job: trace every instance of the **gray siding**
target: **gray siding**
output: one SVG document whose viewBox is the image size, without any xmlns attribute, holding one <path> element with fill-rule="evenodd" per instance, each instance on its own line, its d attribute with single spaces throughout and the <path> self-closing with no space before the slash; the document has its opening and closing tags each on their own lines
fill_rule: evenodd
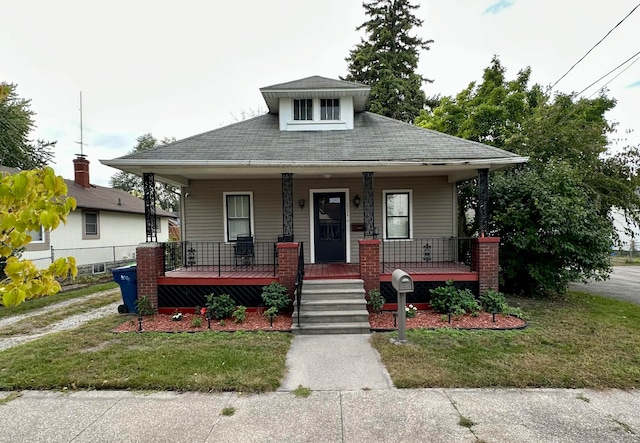
<svg viewBox="0 0 640 443">
<path fill-rule="evenodd" d="M 183 189 L 190 194 L 185 200 L 184 228 L 186 241 L 224 241 L 224 206 L 223 192 L 253 192 L 254 236 L 256 242 L 275 242 L 282 231 L 282 219 L 281 182 L 279 178 L 272 180 L 212 180 L 192 181 L 190 187 Z M 375 223 L 379 228 L 381 239 L 383 232 L 383 190 L 411 189 L 413 201 L 413 238 L 447 237 L 455 235 L 455 208 L 454 204 L 455 186 L 447 182 L 446 177 L 378 177 L 374 176 L 374 199 Z M 356 194 L 363 198 L 361 177 L 346 178 L 312 179 L 297 178 L 294 174 L 294 206 L 293 211 L 295 240 L 305 242 L 305 259 L 308 263 L 310 256 L 310 220 L 312 204 L 310 190 L 346 189 L 349 197 L 349 232 L 353 223 L 363 223 L 363 204 L 357 209 L 352 202 Z M 351 263 L 358 262 L 358 240 L 365 238 L 363 232 L 350 232 Z M 300 208 L 298 203 L 301 198 L 306 202 L 304 209 Z"/>
</svg>

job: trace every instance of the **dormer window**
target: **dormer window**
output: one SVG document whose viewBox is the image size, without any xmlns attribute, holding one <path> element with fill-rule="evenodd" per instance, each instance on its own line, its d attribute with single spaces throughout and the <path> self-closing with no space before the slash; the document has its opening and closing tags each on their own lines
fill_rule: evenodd
<svg viewBox="0 0 640 443">
<path fill-rule="evenodd" d="M 306 120 L 313 121 L 313 103 L 312 99 L 294 99 L 294 120 Z"/>
<path fill-rule="evenodd" d="M 320 99 L 321 115 L 321 120 L 340 120 L 340 100 L 336 98 L 332 99 Z"/>
</svg>

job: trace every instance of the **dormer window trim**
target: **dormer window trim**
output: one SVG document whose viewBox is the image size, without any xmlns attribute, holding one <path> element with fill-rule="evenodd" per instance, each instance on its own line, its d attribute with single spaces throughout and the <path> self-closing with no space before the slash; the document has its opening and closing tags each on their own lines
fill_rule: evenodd
<svg viewBox="0 0 640 443">
<path fill-rule="evenodd" d="M 315 97 L 311 98 L 294 98 L 292 110 L 292 123 L 330 123 L 341 122 L 341 99 L 336 97 L 328 98 L 322 98 Z"/>
<path fill-rule="evenodd" d="M 313 99 L 309 98 L 304 99 L 293 99 L 293 121 L 314 121 L 313 114 Z"/>
<path fill-rule="evenodd" d="M 340 121 L 340 107 L 341 103 L 339 98 L 320 98 L 320 119 L 323 121 Z"/>
</svg>

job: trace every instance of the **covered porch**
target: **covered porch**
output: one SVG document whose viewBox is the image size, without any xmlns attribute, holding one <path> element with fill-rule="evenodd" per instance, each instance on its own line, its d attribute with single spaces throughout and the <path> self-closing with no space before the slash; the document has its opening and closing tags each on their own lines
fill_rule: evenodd
<svg viewBox="0 0 640 443">
<path fill-rule="evenodd" d="M 483 288 L 497 287 L 497 264 L 498 238 L 480 238 L 470 239 L 450 238 L 434 239 L 419 239 L 403 245 L 400 252 L 396 243 L 389 245 L 377 239 L 360 241 L 360 263 L 303 263 L 304 243 L 286 242 L 257 245 L 252 262 L 236 261 L 233 255 L 224 253 L 225 245 L 214 242 L 179 242 L 144 244 L 138 250 L 139 285 L 155 286 L 155 291 L 148 291 L 160 312 L 170 313 L 175 309 L 187 309 L 202 305 L 206 293 L 229 293 L 238 303 L 255 309 L 262 305 L 261 294 L 263 286 L 277 281 L 287 287 L 292 298 L 299 287 L 309 280 L 362 279 L 367 292 L 373 289 L 380 290 L 390 307 L 395 303 L 396 294 L 391 285 L 391 273 L 398 268 L 403 269 L 413 277 L 416 289 L 408 298 L 408 303 L 427 306 L 430 295 L 429 290 L 442 285 L 449 280 L 454 280 L 456 284 L 477 293 Z M 154 276 L 148 274 L 150 260 L 158 267 Z M 492 269 L 487 268 L 488 263 L 496 264 Z M 426 249 L 433 255 L 423 256 Z"/>
</svg>

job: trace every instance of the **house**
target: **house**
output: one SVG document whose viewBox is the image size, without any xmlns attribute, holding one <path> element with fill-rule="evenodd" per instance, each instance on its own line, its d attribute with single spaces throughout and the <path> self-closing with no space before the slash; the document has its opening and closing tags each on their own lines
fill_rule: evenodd
<svg viewBox="0 0 640 443">
<path fill-rule="evenodd" d="M 45 268 L 57 258 L 69 256 L 75 257 L 80 273 L 100 273 L 120 265 L 134 262 L 136 247 L 146 241 L 145 232 L 146 219 L 144 201 L 122 190 L 99 186 L 90 184 L 89 163 L 85 156 L 79 156 L 74 161 L 74 180 L 65 180 L 68 190 L 67 195 L 76 199 L 78 207 L 68 215 L 67 224 L 61 224 L 53 231 L 32 232 L 32 241 L 23 253 L 21 257 L 31 260 L 40 267 Z M 175 216 L 171 212 L 156 209 L 156 233 L 158 241 L 167 241 L 169 237 L 169 220 Z M 6 173 L 17 173 L 18 169 L 2 167 Z"/>
<path fill-rule="evenodd" d="M 429 290 L 451 279 L 478 292 L 497 287 L 498 239 L 494 238 L 458 239 L 456 182 L 479 177 L 479 222 L 486 227 L 489 172 L 525 162 L 526 158 L 493 147 L 432 131 L 364 111 L 371 88 L 361 84 L 315 76 L 259 89 L 269 110 L 267 114 L 145 151 L 100 162 L 142 176 L 149 185 L 157 180 L 181 187 L 181 243 L 149 244 L 138 249 L 150 269 L 142 269 L 138 260 L 139 295 L 149 296 L 162 312 L 202 304 L 204 294 L 227 292 L 241 305 L 260 306 L 260 287 L 277 280 L 293 292 L 297 283 L 303 282 L 297 303 L 313 296 L 304 292 L 326 279 L 356 280 L 355 298 L 364 301 L 365 290 L 380 289 L 392 308 L 396 295 L 391 285 L 392 270 L 400 267 L 412 275 L 416 289 L 407 299 L 414 304 L 428 303 Z"/>
</svg>

